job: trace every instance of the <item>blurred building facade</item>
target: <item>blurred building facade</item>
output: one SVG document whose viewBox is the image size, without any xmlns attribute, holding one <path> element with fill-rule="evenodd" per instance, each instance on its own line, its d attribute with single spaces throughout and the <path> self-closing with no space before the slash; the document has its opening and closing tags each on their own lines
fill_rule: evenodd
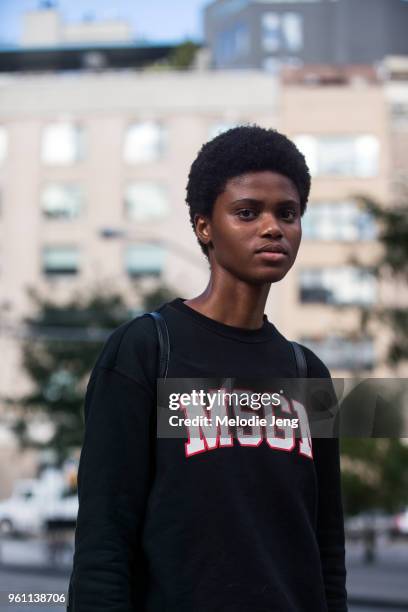
<svg viewBox="0 0 408 612">
<path fill-rule="evenodd" d="M 204 141 L 234 125 L 253 122 L 285 132 L 305 154 L 313 176 L 312 194 L 303 221 L 303 239 L 296 265 L 282 282 L 272 288 L 265 312 L 286 337 L 304 342 L 324 360 L 335 377 L 356 372 L 379 377 L 393 374 L 384 362 L 389 337 L 386 327 L 374 322 L 363 338 L 359 332 L 359 310 L 402 297 L 392 286 L 377 286 L 372 269 L 379 251 L 373 220 L 359 207 L 356 195 L 372 196 L 385 203 L 389 202 L 397 182 L 406 180 L 408 129 L 408 67 L 403 58 L 390 58 L 377 69 L 369 66 L 308 66 L 285 69 L 279 77 L 260 70 L 218 70 L 166 71 L 145 67 L 155 59 L 148 46 L 139 50 L 135 64 L 132 45 L 125 44 L 126 52 L 110 64 L 112 40 L 97 47 L 106 50 L 107 62 L 96 66 L 82 61 L 64 68 L 72 48 L 43 48 L 40 62 L 32 60 L 37 50 L 14 50 L 19 61 L 7 50 L 0 54 L 0 234 L 2 247 L 0 265 L 0 349 L 7 357 L 0 371 L 1 396 L 23 394 L 28 384 L 21 371 L 19 338 L 15 331 L 33 307 L 26 290 L 31 286 L 62 303 L 78 288 L 86 289 L 97 284 L 122 291 L 135 310 L 134 280 L 152 286 L 162 281 L 186 299 L 204 290 L 208 277 L 208 266 L 193 235 L 185 202 L 185 188 L 190 165 Z M 86 50 L 83 42 L 76 49 L 80 59 Z"/>
<path fill-rule="evenodd" d="M 374 278 L 373 264 L 380 251 L 376 242 L 377 230 L 372 218 L 358 205 L 358 195 L 374 198 L 383 204 L 390 200 L 392 170 L 390 161 L 392 145 L 389 134 L 390 116 L 383 85 L 373 70 L 334 69 L 312 70 L 306 68 L 282 72 L 281 125 L 283 131 L 293 139 L 306 156 L 312 176 L 312 189 L 307 211 L 303 221 L 303 239 L 297 263 L 297 275 L 287 275 L 288 291 L 298 299 L 284 300 L 293 307 L 285 310 L 283 326 L 293 328 L 292 335 L 298 337 L 321 357 L 332 371 L 343 370 L 340 375 L 346 375 L 346 371 L 365 371 L 368 376 L 386 376 L 387 369 L 378 365 L 384 360 L 389 339 L 386 330 L 378 324 L 373 324 L 366 335 L 359 334 L 359 313 L 361 308 L 370 309 L 382 302 L 384 289 Z"/>
<path fill-rule="evenodd" d="M 6 75 L 1 86 L 1 120 L 2 158 L 1 169 L 2 299 L 4 315 L 19 319 L 31 309 L 26 288 L 31 285 L 63 301 L 77 285 L 86 286 L 98 282 L 116 286 L 130 297 L 133 278 L 162 278 L 183 295 L 192 295 L 204 288 L 208 270 L 190 226 L 184 197 L 189 167 L 202 143 L 219 131 L 240 123 L 254 122 L 284 131 L 304 151 L 313 175 L 313 189 L 304 222 L 304 239 L 295 270 L 271 292 L 268 314 L 289 337 L 304 339 L 313 345 L 335 372 L 359 368 L 380 373 L 375 364 L 382 360 L 374 341 L 341 340 L 341 334 L 353 335 L 359 307 L 376 303 L 381 298 L 369 266 L 376 249 L 373 221 L 360 211 L 352 196 L 365 193 L 386 202 L 390 197 L 393 155 L 402 156 L 402 130 L 398 130 L 394 145 L 391 138 L 395 108 L 389 101 L 392 84 L 380 82 L 375 74 L 345 77 L 343 83 L 322 84 L 317 76 L 311 85 L 309 73 L 289 74 L 281 83 L 262 72 L 111 72 L 94 73 L 80 71 L 73 75 L 63 73 Z M 14 361 L 2 371 L 2 388 L 15 389 L 19 373 Z M 362 269 L 348 263 L 358 249 L 368 268 Z"/>
<path fill-rule="evenodd" d="M 51 46 L 60 47 L 83 43 L 89 44 L 93 42 L 99 43 L 124 43 L 134 41 L 130 25 L 126 20 L 114 19 L 101 21 L 95 19 L 93 15 L 89 13 L 81 22 L 67 23 L 63 20 L 59 11 L 45 3 L 42 9 L 30 11 L 24 14 L 21 42 L 21 46 L 30 48 Z"/>
<path fill-rule="evenodd" d="M 39 2 L 39 8 L 25 13 L 23 17 L 21 40 L 19 44 L 0 46 L 0 72 L 36 72 L 92 70 L 139 68 L 167 57 L 175 44 L 161 43 L 153 43 L 135 38 L 127 21 L 119 19 L 105 20 L 98 20 L 91 14 L 86 15 L 82 21 L 66 24 L 53 2 Z"/>
<path fill-rule="evenodd" d="M 214 68 L 256 68 L 276 71 L 280 65 L 323 64 L 341 65 L 370 64 L 380 61 L 387 55 L 408 55 L 408 2 L 403 0 L 217 0 L 207 6 L 205 12 L 205 38 L 211 50 L 212 64 Z"/>
</svg>

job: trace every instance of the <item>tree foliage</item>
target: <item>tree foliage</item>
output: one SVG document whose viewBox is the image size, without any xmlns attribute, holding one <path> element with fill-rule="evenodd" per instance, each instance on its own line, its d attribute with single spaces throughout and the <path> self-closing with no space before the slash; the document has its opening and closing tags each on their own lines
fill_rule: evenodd
<svg viewBox="0 0 408 612">
<path fill-rule="evenodd" d="M 193 67 L 197 51 L 200 49 L 200 45 L 192 41 L 187 39 L 174 47 L 167 56 L 147 66 L 146 70 L 150 71 L 181 70 L 187 70 Z"/>
<path fill-rule="evenodd" d="M 376 221 L 378 229 L 378 239 L 382 248 L 379 256 L 373 267 L 373 272 L 378 280 L 403 287 L 407 287 L 408 279 L 408 207 L 406 202 L 400 200 L 388 209 L 371 198 L 360 197 L 361 203 Z M 364 331 L 371 320 L 380 320 L 387 325 L 392 334 L 392 339 L 388 348 L 387 361 L 392 367 L 408 359 L 408 313 L 407 304 L 401 305 L 376 305 L 372 309 L 361 309 L 361 327 Z"/>
<path fill-rule="evenodd" d="M 34 290 L 29 291 L 35 307 L 33 315 L 25 319 L 27 334 L 23 342 L 22 365 L 32 384 L 32 390 L 14 403 L 23 408 L 14 428 L 22 446 L 52 447 L 61 462 L 73 448 L 81 447 L 83 432 L 83 401 L 90 372 L 105 341 L 114 329 L 137 314 L 129 308 L 121 294 L 98 287 L 85 294 L 76 293 L 62 305 L 47 297 L 43 298 Z M 30 426 L 39 415 L 45 416 L 52 425 L 53 433 L 50 440 L 43 442 L 36 442 L 30 433 Z M 161 286 L 151 292 L 144 294 L 142 311 L 148 311 L 175 296 L 167 287 Z"/>
<path fill-rule="evenodd" d="M 343 491 L 346 512 L 353 514 L 375 508 L 391 512 L 395 511 L 408 502 L 408 450 L 407 439 L 393 438 L 343 438 L 341 442 Z M 381 252 L 374 266 L 373 270 L 378 281 L 384 280 L 391 285 L 406 287 L 408 279 L 408 224 L 407 205 L 404 199 L 390 207 L 385 207 L 370 198 L 360 197 L 360 202 L 376 221 Z M 391 337 L 385 361 L 394 368 L 408 359 L 408 314 L 406 304 L 375 304 L 371 309 L 361 308 L 361 331 L 365 332 L 370 321 L 379 320 L 388 327 Z"/>
</svg>

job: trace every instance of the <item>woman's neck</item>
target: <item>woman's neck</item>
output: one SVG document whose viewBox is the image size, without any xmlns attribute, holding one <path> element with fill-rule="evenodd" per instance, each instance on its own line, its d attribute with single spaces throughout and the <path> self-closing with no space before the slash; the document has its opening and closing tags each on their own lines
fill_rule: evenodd
<svg viewBox="0 0 408 612">
<path fill-rule="evenodd" d="M 254 285 L 232 276 L 223 269 L 216 274 L 212 273 L 206 289 L 199 295 L 186 301 L 185 304 L 204 315 L 217 321 L 232 326 L 250 329 L 258 329 L 262 327 L 265 306 L 270 288 L 270 283 Z"/>
</svg>

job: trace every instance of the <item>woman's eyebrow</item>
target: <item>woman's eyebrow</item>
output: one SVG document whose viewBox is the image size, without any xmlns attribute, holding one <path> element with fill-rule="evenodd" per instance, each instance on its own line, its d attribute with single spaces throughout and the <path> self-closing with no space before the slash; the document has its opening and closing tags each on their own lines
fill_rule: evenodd
<svg viewBox="0 0 408 612">
<path fill-rule="evenodd" d="M 230 203 L 231 206 L 238 204 L 257 205 L 261 205 L 265 204 L 265 201 L 254 198 L 241 198 Z M 299 200 L 291 199 L 286 199 L 276 202 L 276 206 L 292 205 L 296 206 L 300 206 Z"/>
<path fill-rule="evenodd" d="M 248 204 L 257 205 L 264 204 L 264 201 L 262 200 L 257 199 L 253 198 L 241 198 L 230 203 L 231 205 L 240 204 Z"/>
</svg>

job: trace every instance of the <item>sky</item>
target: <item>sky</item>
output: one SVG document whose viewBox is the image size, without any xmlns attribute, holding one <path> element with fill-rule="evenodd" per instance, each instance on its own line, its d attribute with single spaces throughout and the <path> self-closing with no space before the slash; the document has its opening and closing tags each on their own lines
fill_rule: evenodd
<svg viewBox="0 0 408 612">
<path fill-rule="evenodd" d="M 93 15 L 96 20 L 116 17 L 120 17 L 130 21 L 135 37 L 144 37 L 153 41 L 174 41 L 183 39 L 187 37 L 200 40 L 202 36 L 202 9 L 210 0 L 54 0 L 57 7 L 61 12 L 65 21 L 71 22 L 80 21 L 86 16 Z M 38 8 L 41 0 L 0 0 L 0 44 L 18 44 L 21 30 L 21 17 L 24 12 Z"/>
</svg>

